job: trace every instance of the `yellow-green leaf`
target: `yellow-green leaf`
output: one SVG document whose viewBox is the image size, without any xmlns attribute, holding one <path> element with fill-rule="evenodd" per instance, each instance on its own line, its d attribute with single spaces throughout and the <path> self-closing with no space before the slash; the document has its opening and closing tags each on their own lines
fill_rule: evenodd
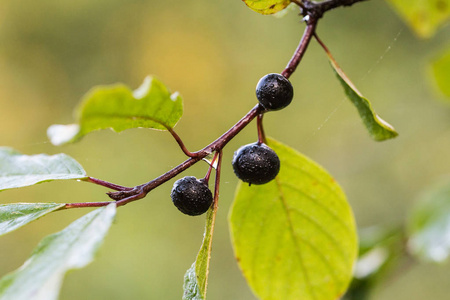
<svg viewBox="0 0 450 300">
<path fill-rule="evenodd" d="M 435 34 L 438 28 L 448 20 L 450 16 L 450 0 L 388 0 L 388 1 L 398 13 L 414 31 L 419 37 L 428 38 Z"/>
<path fill-rule="evenodd" d="M 256 295 L 262 300 L 299 300 L 324 300 L 339 299 L 347 288 L 352 277 L 352 273 L 357 254 L 357 238 L 355 224 L 351 209 L 342 190 L 332 177 L 322 168 L 312 161 L 289 147 L 270 139 L 268 144 L 279 156 L 281 163 L 279 175 L 272 181 L 263 185 L 255 185 L 239 184 L 230 215 L 230 224 L 232 240 L 236 257 L 245 278 Z"/>
<path fill-rule="evenodd" d="M 127 86 L 120 84 L 109 86 L 101 86 L 93 88 L 84 98 L 77 110 L 77 124 L 63 125 L 53 125 L 49 127 L 47 133 L 52 143 L 58 145 L 71 142 L 75 142 L 87 134 L 93 131 L 109 128 L 117 132 L 132 128 L 150 128 L 160 130 L 166 130 L 174 127 L 181 117 L 183 112 L 183 106 L 181 97 L 177 92 L 171 93 L 161 82 L 156 79 L 151 77 L 147 77 L 142 85 L 135 91 L 130 90 Z"/>
<path fill-rule="evenodd" d="M 243 0 L 248 7 L 257 12 L 261 14 L 267 15 L 276 13 L 286 8 L 291 2 L 290 0 Z"/>
</svg>

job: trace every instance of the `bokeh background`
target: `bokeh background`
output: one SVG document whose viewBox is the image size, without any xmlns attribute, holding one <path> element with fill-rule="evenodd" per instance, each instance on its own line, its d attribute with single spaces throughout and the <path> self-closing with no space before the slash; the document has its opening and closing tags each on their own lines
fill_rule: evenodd
<svg viewBox="0 0 450 300">
<path fill-rule="evenodd" d="M 129 130 L 119 134 L 108 131 L 93 133 L 74 145 L 55 147 L 48 142 L 45 130 L 53 123 L 67 124 L 73 121 L 72 113 L 80 98 L 94 85 L 124 82 L 135 89 L 147 74 L 153 74 L 184 97 L 185 113 L 176 130 L 191 150 L 199 149 L 219 136 L 245 114 L 256 102 L 253 89 L 261 76 L 273 72 L 281 72 L 295 49 L 304 27 L 295 12 L 281 18 L 256 14 L 246 7 L 242 1 L 174 0 L 76 0 L 1 0 L 0 8 L 0 145 L 13 147 L 26 154 L 65 152 L 78 160 L 91 176 L 131 187 L 156 177 L 184 160 L 184 156 L 168 133 L 141 129 Z M 297 71 L 291 78 L 295 91 L 295 98 L 290 108 L 265 116 L 265 128 L 269 135 L 297 149 L 323 165 L 340 183 L 346 192 L 360 227 L 402 223 L 421 191 L 450 172 L 450 106 L 438 94 L 429 75 L 428 63 L 449 45 L 450 27 L 445 27 L 431 40 L 419 40 L 404 24 L 385 1 L 371 1 L 331 12 L 320 22 L 318 32 L 346 73 L 371 101 L 379 114 L 396 127 L 400 135 L 397 139 L 380 143 L 370 140 L 355 110 L 346 98 L 327 61 L 326 56 L 314 41 Z M 144 199 L 120 209 L 116 221 L 99 253 L 97 260 L 85 269 L 68 273 L 60 299 L 181 299 L 184 274 L 194 260 L 203 236 L 204 218 L 181 215 L 172 205 L 170 199 L 171 182 L 155 190 Z M 228 232 L 227 217 L 237 181 L 229 163 L 235 149 L 256 139 L 256 126 L 250 125 L 225 148 L 224 168 L 208 293 L 209 299 L 255 299 L 245 282 L 234 260 Z M 373 298 L 386 300 L 447 299 L 449 291 L 450 266 L 418 264 L 407 270 L 399 272 L 376 290 Z M 57 212 L 2 238 L 0 242 L 0 276 L 18 268 L 45 235 L 61 230 L 89 209 Z M 49 183 L 0 193 L 0 202 L 70 202 L 107 200 L 102 187 L 71 181 Z M 182 175 L 204 176 L 207 164 L 198 164 Z"/>
</svg>

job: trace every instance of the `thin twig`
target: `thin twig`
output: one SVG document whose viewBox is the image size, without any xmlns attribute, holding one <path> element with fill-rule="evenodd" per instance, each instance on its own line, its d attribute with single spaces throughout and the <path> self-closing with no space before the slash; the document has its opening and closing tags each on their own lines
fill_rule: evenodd
<svg viewBox="0 0 450 300">
<path fill-rule="evenodd" d="M 180 147 L 183 152 L 189 157 L 195 157 L 198 155 L 196 154 L 191 152 L 187 149 L 182 140 L 175 131 L 171 128 L 167 127 L 167 129 L 171 134 L 174 138 Z"/>
<path fill-rule="evenodd" d="M 86 177 L 79 180 L 83 181 L 96 184 L 102 186 L 112 189 L 116 191 L 128 191 L 133 189 L 134 188 L 126 187 L 122 186 L 105 181 L 91 177 Z"/>
<path fill-rule="evenodd" d="M 284 77 L 289 78 L 295 71 L 297 67 L 302 59 L 304 54 L 306 51 L 310 41 L 315 31 L 317 24 L 317 20 L 311 18 L 305 30 L 297 48 L 287 66 L 281 73 Z"/>
<path fill-rule="evenodd" d="M 230 140 L 235 136 L 256 117 L 265 110 L 258 104 L 252 109 L 246 115 L 225 133 L 213 142 L 199 151 L 195 152 L 196 156 L 195 157 L 191 157 L 179 165 L 160 176 L 149 182 L 135 187 L 129 190 L 125 190 L 111 193 L 107 193 L 109 197 L 116 201 L 117 206 L 122 206 L 128 203 L 135 201 L 144 197 L 152 190 L 162 184 L 171 179 L 215 151 L 221 151 Z M 88 202 L 67 204 L 64 208 L 87 207 L 99 207 L 106 206 L 113 201 L 106 201 L 104 202 Z"/>
</svg>

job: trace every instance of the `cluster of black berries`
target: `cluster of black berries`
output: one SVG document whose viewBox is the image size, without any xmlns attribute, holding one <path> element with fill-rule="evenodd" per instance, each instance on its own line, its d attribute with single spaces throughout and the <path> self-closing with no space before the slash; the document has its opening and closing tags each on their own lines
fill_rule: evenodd
<svg viewBox="0 0 450 300">
<path fill-rule="evenodd" d="M 232 164 L 234 171 L 238 178 L 247 183 L 258 185 L 267 183 L 276 177 L 280 169 L 280 161 L 276 153 L 264 143 L 257 142 L 240 147 L 234 154 Z M 174 204 L 179 210 L 185 214 L 193 216 L 199 215 L 205 213 L 209 208 L 213 201 L 212 193 L 204 179 L 197 179 L 191 176 L 187 176 L 176 181 L 171 192 L 171 197 Z M 260 79 L 256 88 L 256 96 L 261 106 L 267 111 L 279 110 L 287 106 L 291 103 L 293 96 L 293 88 L 289 80 L 282 75 L 278 74 L 269 74 Z"/>
</svg>

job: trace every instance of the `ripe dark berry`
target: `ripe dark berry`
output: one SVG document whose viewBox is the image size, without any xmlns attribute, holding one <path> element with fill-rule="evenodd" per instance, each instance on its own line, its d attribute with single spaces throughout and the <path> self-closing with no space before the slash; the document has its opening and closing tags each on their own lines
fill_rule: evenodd
<svg viewBox="0 0 450 300">
<path fill-rule="evenodd" d="M 200 215 L 206 212 L 212 204 L 213 198 L 212 194 L 206 183 L 202 180 L 199 180 L 192 176 L 188 176 L 178 180 L 175 182 L 171 192 L 171 197 L 174 204 L 179 210 L 185 214 L 193 216 Z"/>
<path fill-rule="evenodd" d="M 263 107 L 267 110 L 279 110 L 289 105 L 293 98 L 293 88 L 289 80 L 282 75 L 273 73 L 263 76 L 259 81 L 256 88 L 256 95 L 258 100 Z"/>
<path fill-rule="evenodd" d="M 280 160 L 275 152 L 265 144 L 253 143 L 240 147 L 234 154 L 232 163 L 234 171 L 238 178 L 245 182 L 258 185 L 260 184 L 264 184 L 274 179 L 278 174 L 280 167 Z"/>
</svg>

